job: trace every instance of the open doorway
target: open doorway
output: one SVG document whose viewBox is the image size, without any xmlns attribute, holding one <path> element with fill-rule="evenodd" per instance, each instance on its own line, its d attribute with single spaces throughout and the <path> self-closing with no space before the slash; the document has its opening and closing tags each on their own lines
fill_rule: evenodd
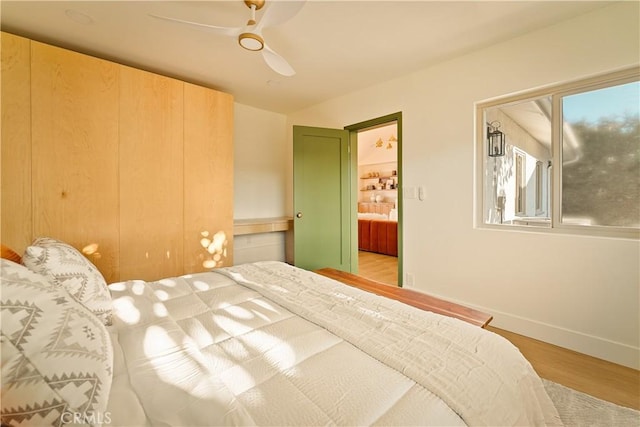
<svg viewBox="0 0 640 427">
<path fill-rule="evenodd" d="M 357 130 L 357 188 L 358 274 L 364 277 L 398 287 L 398 261 L 400 245 L 399 210 L 399 201 L 398 190 L 400 186 L 399 159 L 399 142 L 398 119 Z"/>
<path fill-rule="evenodd" d="M 402 286 L 403 269 L 402 260 L 403 220 L 403 200 L 396 195 L 402 195 L 402 113 L 398 112 L 338 129 L 293 126 L 294 213 L 294 259 L 295 265 L 310 270 L 329 267 L 349 272 L 360 274 L 358 251 L 358 201 L 361 195 L 361 180 L 358 174 L 358 133 L 395 123 L 397 134 L 380 136 L 385 145 L 376 149 L 392 150 L 395 145 L 397 169 L 394 177 L 393 167 L 384 169 L 390 172 L 388 177 L 379 169 L 377 178 L 378 184 L 386 187 L 376 187 L 376 191 L 391 190 L 396 196 L 381 196 L 380 202 L 387 201 L 394 204 L 395 212 L 389 210 L 389 215 L 397 218 L 396 224 L 397 255 L 394 260 L 396 265 L 396 280 L 382 280 L 378 277 L 369 276 L 371 279 Z M 376 185 L 375 180 L 367 185 Z"/>
</svg>

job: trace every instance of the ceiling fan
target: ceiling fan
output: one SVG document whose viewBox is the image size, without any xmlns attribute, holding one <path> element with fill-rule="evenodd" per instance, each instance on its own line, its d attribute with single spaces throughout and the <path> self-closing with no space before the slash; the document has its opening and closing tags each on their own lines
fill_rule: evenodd
<svg viewBox="0 0 640 427">
<path fill-rule="evenodd" d="M 246 25 L 242 27 L 224 27 L 189 21 L 153 14 L 149 16 L 160 19 L 191 26 L 198 29 L 216 34 L 237 38 L 240 46 L 251 51 L 261 51 L 265 62 L 276 72 L 285 76 L 292 76 L 296 73 L 286 60 L 267 45 L 262 35 L 262 30 L 285 22 L 297 14 L 304 4 L 304 1 L 273 1 L 264 14 L 260 22 L 256 22 L 256 11 L 261 9 L 265 4 L 266 0 L 243 0 L 252 13 Z"/>
</svg>

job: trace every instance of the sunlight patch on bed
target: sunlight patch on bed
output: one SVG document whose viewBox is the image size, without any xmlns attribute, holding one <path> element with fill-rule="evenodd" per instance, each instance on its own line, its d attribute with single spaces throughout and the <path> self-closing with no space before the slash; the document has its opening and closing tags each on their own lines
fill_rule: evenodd
<svg viewBox="0 0 640 427">
<path fill-rule="evenodd" d="M 211 373 L 207 367 L 206 361 L 193 345 L 193 342 L 187 339 L 182 345 L 178 345 L 164 328 L 153 325 L 146 329 L 143 346 L 145 354 L 159 379 L 184 391 L 197 398 L 204 399 L 220 399 L 226 392 L 226 387 L 219 377 Z M 197 360 L 199 354 L 202 360 Z"/>
<path fill-rule="evenodd" d="M 262 331 L 255 331 L 240 338 L 227 343 L 224 350 L 237 362 L 234 366 L 221 373 L 221 378 L 235 395 L 238 395 L 252 389 L 276 375 L 286 371 L 288 375 L 295 375 L 297 371 L 295 368 L 298 361 L 294 351 L 287 342 L 277 337 Z M 248 347 L 256 351 L 247 351 Z M 263 355 L 255 358 L 256 354 Z M 239 355 L 237 350 L 243 354 Z"/>
<path fill-rule="evenodd" d="M 207 282 L 200 280 L 194 280 L 192 283 L 192 284 L 197 290 L 202 291 L 206 291 L 210 289 L 211 289 L 211 287 Z"/>
<path fill-rule="evenodd" d="M 295 366 L 297 362 L 297 358 L 295 353 L 289 344 L 282 339 L 261 331 L 257 331 L 244 339 L 246 343 L 257 349 L 264 347 L 266 343 L 270 343 L 270 347 L 265 353 L 265 358 L 271 366 L 282 372 Z"/>
<path fill-rule="evenodd" d="M 221 378 L 229 388 L 233 394 L 238 395 L 250 389 L 254 388 L 257 384 L 256 379 L 240 365 L 237 365 L 221 373 Z"/>
<path fill-rule="evenodd" d="M 166 301 L 169 299 L 169 295 L 166 291 L 159 289 L 157 290 L 155 290 L 154 293 L 157 298 L 162 301 Z"/>
<path fill-rule="evenodd" d="M 282 339 L 275 336 L 262 330 L 255 330 L 250 333 L 246 334 L 239 338 L 245 345 L 248 345 L 252 348 L 256 350 L 260 353 L 262 353 L 280 345 L 283 341 Z"/>
<path fill-rule="evenodd" d="M 220 341 L 229 337 L 229 335 L 225 332 L 212 327 L 210 323 L 204 324 L 200 317 L 193 317 L 188 319 L 184 319 L 179 322 L 180 327 L 185 331 L 186 335 L 185 339 L 189 338 L 191 340 L 201 349 L 205 347 L 213 345 Z M 214 330 L 216 334 L 214 338 L 213 333 Z"/>
<path fill-rule="evenodd" d="M 168 316 L 168 312 L 164 304 L 160 303 L 154 303 L 153 306 L 153 311 L 156 316 L 161 317 L 166 317 Z"/>
<path fill-rule="evenodd" d="M 256 299 L 252 301 L 254 302 L 253 303 L 274 313 L 280 313 L 270 302 L 265 299 Z"/>
<path fill-rule="evenodd" d="M 145 288 L 145 282 L 141 281 L 135 281 L 131 286 L 131 291 L 136 295 L 143 295 Z"/>
<path fill-rule="evenodd" d="M 252 319 L 256 317 L 254 313 L 249 310 L 246 309 L 237 305 L 233 305 L 235 306 L 228 306 L 223 310 L 234 317 L 241 319 Z"/>
<path fill-rule="evenodd" d="M 176 287 L 177 285 L 176 281 L 172 279 L 163 279 L 156 282 L 163 285 L 163 286 L 172 287 Z"/>
<path fill-rule="evenodd" d="M 118 283 L 113 283 L 108 285 L 108 288 L 111 290 L 116 291 L 118 292 L 123 291 L 127 288 L 126 283 L 122 282 L 116 282 Z"/>
<path fill-rule="evenodd" d="M 252 312 L 254 316 L 264 320 L 266 321 L 270 321 L 270 317 L 258 311 L 254 310 L 252 310 Z"/>
<path fill-rule="evenodd" d="M 250 353 L 245 344 L 241 341 L 237 339 L 230 339 L 220 344 L 220 346 L 224 352 L 228 354 L 233 360 L 238 361 L 244 360 L 250 357 Z"/>
<path fill-rule="evenodd" d="M 140 311 L 136 307 L 132 297 L 121 297 L 113 300 L 113 305 L 114 311 L 117 317 L 127 324 L 132 325 L 136 324 L 140 321 L 141 315 Z"/>
<path fill-rule="evenodd" d="M 250 332 L 252 328 L 236 320 L 226 316 L 222 315 L 215 315 L 214 321 L 219 327 L 232 336 L 238 336 Z"/>
</svg>

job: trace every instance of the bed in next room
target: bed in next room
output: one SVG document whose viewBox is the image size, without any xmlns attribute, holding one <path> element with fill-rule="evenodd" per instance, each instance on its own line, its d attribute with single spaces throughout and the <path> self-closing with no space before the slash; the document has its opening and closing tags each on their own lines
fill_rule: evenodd
<svg viewBox="0 0 640 427">
<path fill-rule="evenodd" d="M 513 345 L 497 335 L 461 320 L 419 309 L 281 262 L 259 262 L 148 282 L 134 280 L 106 285 L 95 267 L 70 245 L 51 239 L 38 239 L 13 261 L 2 259 L 2 425 L 60 425 L 73 422 L 73 416 L 93 425 L 143 426 L 280 425 L 560 425 L 558 414 L 535 371 Z"/>
<path fill-rule="evenodd" d="M 397 220 L 398 216 L 395 203 L 383 202 L 358 202 L 358 250 L 382 254 L 392 256 L 398 256 L 398 224 Z"/>
</svg>

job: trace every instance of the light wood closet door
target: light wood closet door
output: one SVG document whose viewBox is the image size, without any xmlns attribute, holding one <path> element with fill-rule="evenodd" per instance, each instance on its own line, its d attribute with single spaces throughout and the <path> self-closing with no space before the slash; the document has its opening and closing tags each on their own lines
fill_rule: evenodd
<svg viewBox="0 0 640 427">
<path fill-rule="evenodd" d="M 183 83 L 173 79 L 122 66 L 120 84 L 120 178 L 121 182 L 120 199 L 120 261 L 122 278 L 150 280 L 183 274 Z"/>
<path fill-rule="evenodd" d="M 118 251 L 119 243 L 118 205 L 118 66 L 110 62 L 32 41 L 31 45 L 32 111 L 32 132 L 33 226 L 34 236 L 49 236 L 60 239 L 82 250 L 99 268 L 108 282 L 118 279 Z"/>
<path fill-rule="evenodd" d="M 22 253 L 31 240 L 32 233 L 31 184 L 31 145 L 30 40 L 6 33 L 1 33 L 1 83 L 2 87 L 1 108 L 1 186 L 1 232 L 0 238 L 3 243 L 20 253 Z"/>
<path fill-rule="evenodd" d="M 184 241 L 185 249 L 184 264 L 186 273 L 209 270 L 214 267 L 229 266 L 233 264 L 232 256 L 233 228 L 233 96 L 191 84 L 185 83 L 184 88 L 185 103 L 184 120 L 184 221 Z"/>
</svg>

